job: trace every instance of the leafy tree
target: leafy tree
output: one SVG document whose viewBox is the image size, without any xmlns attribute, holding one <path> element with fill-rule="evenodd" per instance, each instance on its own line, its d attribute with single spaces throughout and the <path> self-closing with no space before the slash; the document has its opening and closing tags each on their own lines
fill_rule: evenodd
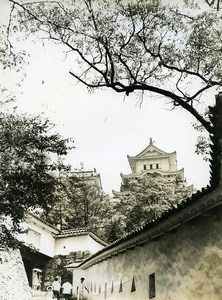
<svg viewBox="0 0 222 300">
<path fill-rule="evenodd" d="M 163 180 L 160 176 L 152 174 L 148 174 L 144 177 L 130 180 L 128 186 L 128 191 L 124 193 L 120 196 L 120 202 L 116 205 L 115 210 L 119 213 L 124 217 L 125 221 L 125 231 L 128 232 L 139 227 L 145 223 L 149 222 L 155 219 L 163 213 L 179 203 L 183 198 L 182 194 L 174 195 L 172 190 Z"/>
<path fill-rule="evenodd" d="M 193 124 L 194 129 L 201 133 L 200 134 L 197 139 L 196 145 L 196 149 L 195 151 L 198 155 L 202 155 L 204 160 L 207 161 L 210 159 L 210 140 L 209 136 L 206 136 L 204 128 L 201 124 L 197 123 L 193 123 L 192 126 Z M 210 114 L 209 110 L 206 110 L 204 114 L 205 115 L 205 119 L 210 121 Z"/>
<path fill-rule="evenodd" d="M 75 68 L 69 73 L 90 89 L 108 87 L 119 93 L 129 94 L 136 91 L 148 91 L 152 94 L 158 94 L 170 100 L 173 107 L 180 106 L 192 114 L 210 134 L 214 131 L 210 122 L 204 118 L 198 110 L 198 104 L 202 95 L 212 88 L 220 88 L 222 84 L 221 51 L 222 33 L 220 29 L 222 20 L 220 12 L 211 7 L 216 1 L 184 1 L 184 5 L 179 0 L 178 5 L 172 4 L 165 5 L 158 0 L 127 1 L 117 0 L 110 1 L 106 0 L 65 1 L 61 3 L 56 1 L 45 1 L 22 4 L 14 0 L 9 0 L 12 4 L 12 12 L 17 11 L 19 30 L 24 30 L 33 34 L 40 31 L 43 37 L 65 46 L 69 55 L 73 54 L 73 59 L 79 63 L 80 68 Z M 12 19 L 8 27 L 12 28 Z"/>
<path fill-rule="evenodd" d="M 126 234 L 126 222 L 127 216 L 124 214 L 122 214 L 122 209 L 123 211 L 124 207 L 121 207 L 120 211 L 118 208 L 120 205 L 119 203 L 118 205 L 113 207 L 112 209 L 112 213 L 111 217 L 107 220 L 105 232 L 105 236 L 107 240 L 107 241 L 112 242 L 122 237 Z"/>
<path fill-rule="evenodd" d="M 63 193 L 60 197 L 61 201 L 56 204 L 50 211 L 46 216 L 48 221 L 55 225 L 60 225 L 64 229 L 83 227 L 89 228 L 96 233 L 105 238 L 106 236 L 107 223 L 111 216 L 111 207 L 110 202 L 108 196 L 103 193 L 97 186 L 90 184 L 82 178 L 77 177 L 73 176 L 74 177 L 61 177 L 60 179 L 64 188 L 63 189 Z"/>
<path fill-rule="evenodd" d="M 1 239 L 7 241 L 10 235 L 13 240 L 13 233 L 20 232 L 20 221 L 24 218 L 26 211 L 42 208 L 46 210 L 58 200 L 56 192 L 59 187 L 58 181 L 52 172 L 58 170 L 57 162 L 52 160 L 52 155 L 57 156 L 63 156 L 73 147 L 69 144 L 70 140 L 62 138 L 58 133 L 49 133 L 53 126 L 49 121 L 38 116 L 19 115 L 15 113 L 11 114 L 6 114 L 0 113 L 0 193 L 1 199 L 0 206 L 1 218 L 3 219 L 2 228 L 0 233 Z M 60 164 L 59 167 L 65 170 L 69 167 Z M 8 238 L 5 239 L 7 229 L 9 229 Z"/>
<path fill-rule="evenodd" d="M 24 66 L 25 60 L 25 51 L 18 51 L 14 50 L 8 38 L 9 31 L 8 33 L 7 27 L 2 25 L 0 28 L 0 66 L 1 78 L 0 87 L 1 97 L 0 104 L 2 109 L 3 104 L 14 101 L 16 97 L 15 96 L 19 91 L 21 84 L 25 77 L 25 73 L 21 71 Z M 13 78 L 13 86 L 15 91 L 13 92 L 9 89 L 8 82 L 10 85 L 12 76 Z"/>
</svg>

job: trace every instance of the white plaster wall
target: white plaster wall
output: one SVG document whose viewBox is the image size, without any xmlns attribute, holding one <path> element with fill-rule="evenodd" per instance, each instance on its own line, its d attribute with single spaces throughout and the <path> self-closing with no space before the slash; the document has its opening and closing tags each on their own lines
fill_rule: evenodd
<svg viewBox="0 0 222 300">
<path fill-rule="evenodd" d="M 78 286 L 80 282 L 80 278 L 82 277 L 86 278 L 85 282 L 84 282 L 87 288 L 90 289 L 89 284 L 87 276 L 87 271 L 82 270 L 74 269 L 73 274 L 73 280 L 72 284 L 73 288 L 73 296 L 77 296 L 77 286 Z"/>
<path fill-rule="evenodd" d="M 154 241 L 146 243 L 143 247 L 137 247 L 132 250 L 128 250 L 124 253 L 101 262 L 87 269 L 86 278 L 91 289 L 91 300 L 106 299 L 119 300 L 124 299 L 145 300 L 149 299 L 149 275 L 155 272 L 156 282 L 156 300 L 222 300 L 222 208 L 219 208 L 216 216 L 205 216 L 199 218 L 191 225 L 186 223 L 180 227 L 172 234 L 164 234 L 159 241 Z M 133 276 L 135 280 L 136 290 L 131 293 L 131 287 Z M 119 293 L 119 289 L 121 280 L 123 285 L 123 291 Z M 111 294 L 112 281 L 114 286 L 114 290 Z M 105 293 L 105 283 L 107 287 L 107 291 Z M 101 288 L 101 293 L 99 293 L 99 285 Z M 96 284 L 96 290 L 93 289 Z"/>
<path fill-rule="evenodd" d="M 160 164 L 160 170 L 167 171 L 172 171 L 176 170 L 175 162 L 174 164 L 171 158 L 169 161 L 169 158 L 151 158 L 149 157 L 146 161 L 146 159 L 139 161 L 136 162 L 136 173 L 138 174 L 144 171 L 144 165 L 148 165 L 152 164 L 154 165 L 154 169 L 156 169 L 155 165 L 158 164 Z M 146 169 L 149 170 L 149 168 Z M 170 162 L 171 160 L 171 164 Z"/>
<path fill-rule="evenodd" d="M 30 229 L 34 231 L 39 234 L 40 234 L 40 243 L 33 241 L 32 240 L 32 244 L 39 252 L 51 257 L 55 256 L 54 255 L 55 241 L 53 234 L 53 232 L 49 229 L 47 225 L 45 226 L 40 222 L 34 221 L 29 220 L 28 224 L 26 223 L 23 224 L 23 228 Z M 28 244 L 30 244 L 30 240 L 28 234 L 29 233 L 27 233 L 20 236 L 20 239 Z"/>
<path fill-rule="evenodd" d="M 43 229 L 41 232 L 40 248 L 40 252 L 44 254 L 52 257 L 54 256 L 55 240 L 51 232 L 46 229 Z"/>
<path fill-rule="evenodd" d="M 97 242 L 88 235 L 80 235 L 82 236 L 77 236 L 62 238 L 56 238 L 55 243 L 55 255 L 67 255 L 71 252 L 80 251 L 84 251 L 88 250 L 92 254 L 98 251 L 104 247 L 99 243 Z"/>
</svg>

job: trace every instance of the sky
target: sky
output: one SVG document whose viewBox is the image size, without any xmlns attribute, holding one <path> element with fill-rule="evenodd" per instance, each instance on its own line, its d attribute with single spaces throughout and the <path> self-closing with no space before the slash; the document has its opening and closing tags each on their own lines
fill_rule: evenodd
<svg viewBox="0 0 222 300">
<path fill-rule="evenodd" d="M 16 100 L 15 104 L 20 112 L 26 112 L 36 114 L 43 112 L 56 124 L 56 130 L 65 137 L 73 138 L 75 147 L 66 158 L 66 162 L 71 164 L 73 169 L 79 169 L 82 162 L 85 170 L 91 170 L 96 169 L 101 176 L 102 185 L 105 192 L 111 195 L 113 190 L 119 190 L 121 183 L 120 173 L 127 174 L 131 173 L 126 155 L 135 156 L 148 146 L 151 137 L 154 141 L 155 146 L 167 152 L 177 151 L 178 169 L 184 168 L 187 184 L 194 184 L 196 189 L 200 189 L 208 184 L 209 176 L 209 168 L 207 163 L 203 161 L 203 158 L 194 153 L 197 134 L 191 124 L 196 121 L 189 113 L 181 109 L 171 111 L 170 106 L 166 105 L 167 99 L 145 95 L 142 105 L 140 105 L 138 95 L 132 95 L 128 97 L 108 89 L 97 90 L 92 94 L 88 93 L 86 87 L 77 81 L 69 74 L 70 62 L 64 59 L 64 55 L 59 47 L 51 44 L 43 46 L 40 42 L 33 43 L 26 41 L 22 45 L 30 55 L 29 64 L 25 64 L 23 72 L 26 76 L 20 87 L 15 88 L 17 80 L 16 74 L 12 72 L 8 73 L 3 81 L 8 88 L 16 91 Z M 8 1 L 0 0 L 0 12 L 7 20 Z M 211 100 L 211 105 L 214 101 L 214 93 L 208 95 Z"/>
</svg>

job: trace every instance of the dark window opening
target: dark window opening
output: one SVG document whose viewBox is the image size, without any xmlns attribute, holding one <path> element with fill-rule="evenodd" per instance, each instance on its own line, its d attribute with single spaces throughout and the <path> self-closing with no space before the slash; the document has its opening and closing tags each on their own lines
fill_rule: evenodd
<svg viewBox="0 0 222 300">
<path fill-rule="evenodd" d="M 131 293 L 135 291 L 136 291 L 135 280 L 133 276 L 131 288 Z"/>
<path fill-rule="evenodd" d="M 149 275 L 149 299 L 151 299 L 155 297 L 156 297 L 155 281 L 155 273 L 153 273 Z"/>
<path fill-rule="evenodd" d="M 119 292 L 122 292 L 123 290 L 122 281 L 121 279 L 119 290 Z"/>
<path fill-rule="evenodd" d="M 104 299 L 107 299 L 107 283 L 105 283 L 104 292 Z"/>
</svg>

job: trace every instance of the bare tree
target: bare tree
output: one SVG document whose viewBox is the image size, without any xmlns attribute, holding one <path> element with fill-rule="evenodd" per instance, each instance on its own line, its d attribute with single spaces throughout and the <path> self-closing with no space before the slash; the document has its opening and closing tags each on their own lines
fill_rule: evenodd
<svg viewBox="0 0 222 300">
<path fill-rule="evenodd" d="M 205 0 L 206 3 L 211 7 L 217 8 L 216 9 L 218 12 L 220 8 L 220 4 L 221 0 L 215 0 L 217 1 L 213 0 Z"/>
</svg>

